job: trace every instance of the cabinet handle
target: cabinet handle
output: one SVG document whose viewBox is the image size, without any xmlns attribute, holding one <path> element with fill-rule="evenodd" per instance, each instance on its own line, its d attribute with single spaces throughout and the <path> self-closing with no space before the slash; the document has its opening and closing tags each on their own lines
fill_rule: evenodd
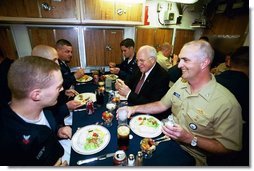
<svg viewBox="0 0 254 171">
<path fill-rule="evenodd" d="M 126 10 L 121 9 L 117 9 L 117 14 L 119 15 L 126 14 Z"/>
<path fill-rule="evenodd" d="M 109 45 L 106 45 L 105 49 L 109 51 L 113 50 L 111 49 L 113 48 Z"/>
<path fill-rule="evenodd" d="M 49 5 L 49 4 L 45 2 L 41 4 L 42 9 L 46 11 L 50 11 L 56 7 L 54 7 Z"/>
</svg>

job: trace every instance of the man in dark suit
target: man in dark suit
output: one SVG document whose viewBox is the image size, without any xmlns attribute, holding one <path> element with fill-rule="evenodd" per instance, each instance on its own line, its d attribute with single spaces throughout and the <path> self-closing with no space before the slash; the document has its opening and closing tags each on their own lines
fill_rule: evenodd
<svg viewBox="0 0 254 171">
<path fill-rule="evenodd" d="M 115 87 L 119 92 L 119 94 L 126 97 L 128 101 L 131 105 L 143 104 L 156 101 L 160 99 L 165 95 L 169 88 L 169 78 L 167 73 L 156 61 L 156 57 L 157 53 L 155 48 L 147 45 L 141 47 L 137 53 L 137 62 L 139 70 L 128 79 L 124 82 L 121 80 L 117 80 Z M 168 111 L 167 111 L 157 117 L 160 119 L 165 118 L 164 114 L 166 115 Z M 143 78 L 144 80 L 142 84 Z"/>
<path fill-rule="evenodd" d="M 122 53 L 125 59 L 124 60 L 121 64 L 116 64 L 112 62 L 109 63 L 110 71 L 113 75 L 114 74 L 118 75 L 120 79 L 125 80 L 133 74 L 138 69 L 136 61 L 136 57 L 135 50 L 134 48 L 135 44 L 133 40 L 129 38 L 128 38 L 121 41 L 120 46 Z"/>
</svg>

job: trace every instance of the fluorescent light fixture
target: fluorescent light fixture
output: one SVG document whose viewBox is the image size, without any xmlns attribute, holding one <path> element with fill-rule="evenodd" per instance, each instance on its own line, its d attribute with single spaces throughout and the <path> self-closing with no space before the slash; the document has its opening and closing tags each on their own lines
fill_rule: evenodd
<svg viewBox="0 0 254 171">
<path fill-rule="evenodd" d="M 197 2 L 199 0 L 166 0 L 168 1 L 178 3 L 191 4 L 193 4 Z"/>
</svg>

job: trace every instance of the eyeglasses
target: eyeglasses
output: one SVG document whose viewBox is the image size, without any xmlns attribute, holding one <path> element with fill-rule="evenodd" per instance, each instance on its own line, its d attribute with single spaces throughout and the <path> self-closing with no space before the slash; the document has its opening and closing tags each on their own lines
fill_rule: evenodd
<svg viewBox="0 0 254 171">
<path fill-rule="evenodd" d="M 152 59 L 152 57 L 147 58 L 149 59 L 139 59 L 141 60 L 136 59 L 136 62 L 139 63 L 143 63 L 147 61 Z"/>
</svg>

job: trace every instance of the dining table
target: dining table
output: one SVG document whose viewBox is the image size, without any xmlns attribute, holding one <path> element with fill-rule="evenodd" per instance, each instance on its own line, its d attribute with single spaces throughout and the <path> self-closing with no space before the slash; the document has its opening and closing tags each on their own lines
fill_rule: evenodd
<svg viewBox="0 0 254 171">
<path fill-rule="evenodd" d="M 116 118 L 116 110 L 113 111 L 114 117 L 112 121 L 112 126 L 108 127 L 104 125 L 103 126 L 102 113 L 107 110 L 106 105 L 109 99 L 109 93 L 104 91 L 104 103 L 101 105 L 97 105 L 96 100 L 94 103 L 94 111 L 92 114 L 88 114 L 88 112 L 84 106 L 77 110 L 73 110 L 72 133 L 73 136 L 80 128 L 90 125 L 101 125 L 107 129 L 110 134 L 110 138 L 109 142 L 105 148 L 98 152 L 94 154 L 86 155 L 76 152 L 72 147 L 70 157 L 70 166 L 78 166 L 77 162 L 80 160 L 88 159 L 99 156 L 104 154 L 113 153 L 119 150 L 117 142 L 117 130 L 118 122 Z M 191 166 L 195 165 L 195 160 L 190 154 L 183 150 L 179 144 L 173 140 L 163 142 L 156 146 L 156 150 L 152 153 L 152 157 L 148 159 L 143 158 L 142 166 Z M 135 157 L 140 150 L 140 142 L 144 137 L 137 135 L 132 131 L 130 133 L 129 147 L 125 152 L 127 157 L 132 153 Z M 77 83 L 75 86 L 75 90 L 80 93 L 95 93 L 95 91 L 98 87 L 98 85 L 92 81 L 81 83 Z M 98 160 L 83 164 L 81 166 L 114 166 L 113 157 L 110 157 L 103 160 Z M 162 132 L 158 137 L 164 136 Z M 138 115 L 137 113 L 133 116 Z M 129 118 L 128 124 L 130 120 Z"/>
</svg>

